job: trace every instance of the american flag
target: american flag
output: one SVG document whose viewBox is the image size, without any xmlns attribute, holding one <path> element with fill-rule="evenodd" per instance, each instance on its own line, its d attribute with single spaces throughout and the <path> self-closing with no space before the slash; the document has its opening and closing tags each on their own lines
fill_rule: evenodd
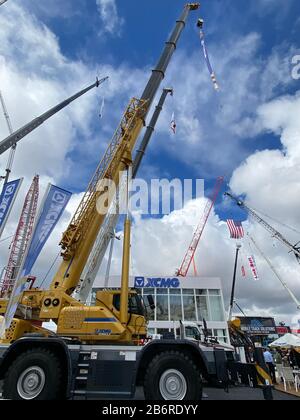
<svg viewBox="0 0 300 420">
<path fill-rule="evenodd" d="M 242 222 L 238 221 L 231 220 L 227 220 L 227 223 L 230 233 L 232 239 L 240 239 L 244 238 L 244 230 L 242 224 Z"/>
</svg>

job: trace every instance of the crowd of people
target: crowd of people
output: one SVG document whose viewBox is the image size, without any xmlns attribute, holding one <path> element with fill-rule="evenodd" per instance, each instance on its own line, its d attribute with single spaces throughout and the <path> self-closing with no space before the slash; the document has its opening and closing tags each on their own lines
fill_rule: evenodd
<svg viewBox="0 0 300 420">
<path fill-rule="evenodd" d="M 290 367 L 294 369 L 300 369 L 300 353 L 293 348 L 289 350 L 284 350 L 279 348 L 272 351 L 269 347 L 264 350 L 264 358 L 267 365 L 268 366 L 273 383 L 275 384 L 277 383 L 276 372 L 276 368 L 275 370 L 276 365 L 282 365 L 285 367 Z"/>
</svg>

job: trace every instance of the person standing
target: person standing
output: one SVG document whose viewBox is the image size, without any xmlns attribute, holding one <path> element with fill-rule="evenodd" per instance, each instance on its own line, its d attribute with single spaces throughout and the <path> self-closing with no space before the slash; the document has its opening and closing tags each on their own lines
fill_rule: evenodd
<svg viewBox="0 0 300 420">
<path fill-rule="evenodd" d="M 281 365 L 282 363 L 282 356 L 279 350 L 277 348 L 276 351 L 274 355 L 274 360 L 276 365 Z"/>
<path fill-rule="evenodd" d="M 264 352 L 264 356 L 265 362 L 269 370 L 272 380 L 272 381 L 275 385 L 277 383 L 276 378 L 274 361 L 273 357 L 269 349 L 266 349 Z"/>
</svg>

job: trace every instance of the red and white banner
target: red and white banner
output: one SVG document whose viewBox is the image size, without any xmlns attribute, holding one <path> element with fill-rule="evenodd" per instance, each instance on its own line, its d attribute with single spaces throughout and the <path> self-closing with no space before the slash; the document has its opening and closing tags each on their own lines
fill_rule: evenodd
<svg viewBox="0 0 300 420">
<path fill-rule="evenodd" d="M 249 264 L 253 277 L 255 281 L 259 281 L 258 271 L 257 268 L 254 256 L 249 256 L 248 259 Z"/>
</svg>

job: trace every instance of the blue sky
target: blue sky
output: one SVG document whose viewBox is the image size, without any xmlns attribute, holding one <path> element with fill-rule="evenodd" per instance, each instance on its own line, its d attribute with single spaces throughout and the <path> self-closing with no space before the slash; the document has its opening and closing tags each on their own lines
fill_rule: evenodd
<svg viewBox="0 0 300 420">
<path fill-rule="evenodd" d="M 246 129 L 238 138 L 228 138 L 231 132 L 225 133 L 223 141 L 214 138 L 214 132 L 230 100 L 228 97 L 236 87 L 233 78 L 226 80 L 226 76 L 238 69 L 240 64 L 247 73 L 247 64 L 251 65 L 255 63 L 257 73 L 249 77 L 240 98 L 243 103 L 248 100 L 260 72 L 264 72 L 266 63 L 275 51 L 289 59 L 289 48 L 297 46 L 297 36 L 300 25 L 300 3 L 293 0 L 253 0 L 247 5 L 239 0 L 203 1 L 200 11 L 191 14 L 187 27 L 180 41 L 176 66 L 184 64 L 189 57 L 193 58 L 192 65 L 195 73 L 199 72 L 206 77 L 194 86 L 199 96 L 199 107 L 190 108 L 206 134 L 210 131 L 210 145 L 203 145 L 198 156 L 192 152 L 199 150 L 192 147 L 190 151 L 193 156 L 187 156 L 184 160 L 179 158 L 184 141 L 180 132 L 180 147 L 175 151 L 174 138 L 170 147 L 172 154 L 168 149 L 168 138 L 158 133 L 146 159 L 144 167 L 155 165 L 156 169 L 162 168 L 161 173 L 167 173 L 169 177 L 191 178 L 206 178 L 209 187 L 217 175 L 225 175 L 228 182 L 234 169 L 248 156 L 257 150 L 281 148 L 280 139 L 276 136 L 260 132 L 249 135 Z M 143 5 L 137 0 L 116 0 L 119 22 L 111 33 L 104 30 L 105 24 L 100 18 L 95 0 L 67 0 L 63 2 L 52 0 L 45 2 L 34 0 L 15 1 L 36 16 L 40 23 L 48 26 L 55 35 L 62 54 L 66 59 L 82 62 L 97 72 L 104 63 L 115 68 L 126 66 L 130 69 L 138 69 L 143 72 L 145 82 L 150 74 L 150 70 L 156 62 L 162 49 L 163 44 L 181 11 L 183 3 L 181 0 L 143 1 Z M 195 23 L 199 16 L 204 18 L 208 49 L 221 86 L 221 94 L 216 94 L 212 90 L 200 47 L 197 29 Z M 256 42 L 255 50 L 248 54 L 232 57 L 218 73 L 219 61 L 226 60 L 230 48 L 234 50 L 236 42 L 252 34 L 256 34 L 259 38 Z M 236 123 L 235 112 L 240 112 L 236 120 L 253 116 L 257 107 L 265 98 L 264 93 L 268 88 L 269 80 L 266 76 L 265 85 L 261 83 L 259 97 L 250 100 L 250 107 L 241 110 L 229 109 L 233 114 L 232 122 Z M 293 93 L 297 87 L 290 79 L 290 74 L 285 74 L 286 78 L 274 84 L 271 93 L 266 94 L 267 98 L 271 99 L 284 93 Z M 175 109 L 180 119 L 181 98 L 176 96 L 176 92 L 180 87 L 180 81 L 173 77 L 176 70 L 173 64 L 172 75 L 167 74 L 164 85 L 172 85 L 175 90 L 175 96 L 165 113 Z M 77 166 L 86 156 L 84 136 L 77 132 L 77 146 L 68 155 L 72 164 Z M 83 189 L 89 178 L 89 169 L 85 175 L 84 168 L 80 179 L 73 184 L 69 176 L 62 180 L 68 188 L 78 191 Z M 97 121 L 95 112 L 95 120 L 92 124 L 90 136 L 98 136 L 101 122 Z M 138 89 L 129 93 L 133 96 L 139 96 L 142 92 Z M 95 161 L 90 163 L 91 170 L 99 158 L 93 152 Z M 108 100 L 106 112 L 110 114 L 112 104 Z M 118 121 L 121 115 L 114 115 L 114 121 Z M 188 80 L 189 85 L 193 90 L 193 80 Z M 127 85 L 126 73 L 123 82 Z M 219 159 L 220 152 L 224 158 Z M 102 97 L 100 91 L 96 95 Z M 249 67 L 249 73 L 254 70 Z"/>
<path fill-rule="evenodd" d="M 152 178 L 205 178 L 207 194 L 211 190 L 218 175 L 223 175 L 235 194 L 245 196 L 250 205 L 299 229 L 299 181 L 300 155 L 299 142 L 300 82 L 291 78 L 292 57 L 300 52 L 299 34 L 300 26 L 300 4 L 298 0 L 202 0 L 200 12 L 192 12 L 161 87 L 172 86 L 175 92 L 174 98 L 168 98 L 139 175 L 148 181 Z M 57 246 L 60 235 L 105 150 L 131 97 L 140 96 L 176 20 L 180 15 L 185 2 L 181 0 L 65 0 L 8 0 L 0 9 L 0 87 L 5 97 L 14 127 L 19 127 L 52 106 L 94 81 L 96 76 L 110 76 L 110 82 L 82 98 L 29 136 L 18 148 L 14 168 L 14 176 L 25 176 L 24 193 L 35 173 L 41 174 L 41 192 L 49 181 L 76 193 L 68 211 L 50 244 Z M 207 47 L 221 88 L 219 94 L 214 91 L 203 57 L 196 25 L 198 17 L 204 18 Z M 203 252 L 214 250 L 219 242 L 228 247 L 228 233 L 216 216 L 208 230 L 217 241 L 203 244 Z M 296 272 L 289 266 L 285 250 L 274 248 L 267 234 L 261 238 L 269 252 L 281 262 L 282 270 L 298 284 Z M 195 216 L 188 220 L 184 213 L 170 216 L 171 226 L 177 216 L 180 228 L 187 223 L 187 233 L 177 238 L 185 249 L 200 215 L 193 206 Z M 245 220 L 248 216 L 225 201 L 220 194 L 216 210 L 217 215 L 224 220 L 230 216 Z M 177 130 L 176 137 L 169 130 L 172 112 L 176 114 Z M 212 256 L 205 275 L 217 275 L 208 269 L 220 264 Z M 104 117 L 101 121 L 98 116 L 103 95 L 106 103 Z M 3 139 L 7 133 L 5 122 L 0 116 L 0 134 Z M 41 270 L 48 264 L 49 246 L 42 257 Z M 160 221 L 147 221 L 153 231 L 161 229 Z M 171 261 L 177 250 L 170 250 L 170 266 L 177 267 L 178 261 Z M 231 251 L 228 260 L 224 262 L 231 277 Z M 162 271 L 168 272 L 166 255 L 161 263 Z M 271 302 L 261 301 L 261 307 L 270 308 Z M 6 155 L 0 158 L 1 169 L 6 163 Z M 16 220 L 21 203 L 11 218 Z M 148 225 L 137 225 L 143 233 Z M 15 226 L 12 222 L 7 229 L 14 230 Z M 291 310 L 284 307 L 281 313 L 287 313 Z M 158 91 L 155 105 L 161 95 Z M 181 250 L 175 259 L 180 259 Z"/>
<path fill-rule="evenodd" d="M 246 132 L 237 139 L 230 139 L 227 132 L 222 143 L 219 139 L 214 145 L 214 125 L 218 119 L 222 119 L 222 111 L 227 103 L 227 93 L 234 89 L 233 80 L 226 81 L 226 74 L 240 66 L 239 57 L 234 57 L 226 66 L 224 74 L 218 74 L 218 60 L 226 58 L 228 52 L 223 46 L 254 33 L 259 35 L 260 39 L 256 48 L 252 55 L 240 59 L 246 71 L 247 61 L 259 63 L 263 72 L 265 62 L 275 49 L 280 49 L 284 56 L 291 45 L 297 45 L 297 35 L 300 24 L 297 18 L 300 14 L 300 3 L 292 0 L 284 1 L 273 1 L 253 0 L 247 5 L 239 0 L 221 1 L 203 1 L 200 11 L 191 14 L 189 22 L 180 42 L 178 50 L 184 55 L 183 60 L 192 55 L 197 58 L 194 71 L 203 73 L 206 69 L 199 43 L 198 33 L 195 24 L 198 17 L 204 17 L 208 48 L 221 85 L 221 94 L 216 94 L 211 89 L 209 75 L 205 74 L 204 86 L 196 85 L 200 98 L 204 91 L 208 98 L 208 103 L 203 102 L 205 109 L 194 110 L 199 120 L 208 118 L 208 124 L 204 128 L 211 130 L 211 140 L 209 148 L 203 147 L 204 156 L 193 157 L 192 163 L 177 158 L 181 153 L 180 148 L 170 154 L 167 147 L 156 147 L 157 143 L 168 143 L 168 137 L 157 134 L 145 162 L 144 167 L 155 165 L 158 176 L 166 174 L 171 178 L 206 178 L 208 188 L 212 187 L 214 180 L 218 175 L 225 174 L 228 182 L 232 172 L 245 158 L 256 150 L 271 149 L 280 147 L 280 139 L 276 136 L 264 133 L 248 136 Z M 182 10 L 182 0 L 144 1 L 128 0 L 116 1 L 118 15 L 121 21 L 112 33 L 104 31 L 95 2 L 90 0 L 80 1 L 75 0 L 62 2 L 50 1 L 41 5 L 39 1 L 24 0 L 23 5 L 27 7 L 54 32 L 57 37 L 62 54 L 70 60 L 79 60 L 96 69 L 104 63 L 117 67 L 125 64 L 130 68 L 144 69 L 145 79 L 150 74 L 148 70 L 156 63 L 168 34 Z M 95 162 L 91 162 L 85 174 L 83 170 L 79 184 L 73 185 L 69 178 L 62 180 L 67 187 L 79 192 L 83 189 L 97 160 L 95 155 Z M 294 88 L 288 80 L 275 86 L 269 98 L 275 97 L 280 94 L 293 92 Z M 74 165 L 80 165 L 85 156 L 84 145 L 84 137 L 81 146 L 73 150 L 69 155 Z M 181 80 L 174 81 L 167 75 L 165 83 L 173 85 L 175 91 L 176 111 L 180 113 L 180 98 L 176 97 L 176 91 Z M 244 116 L 251 116 L 256 109 L 244 109 Z M 96 120 L 93 128 L 96 135 L 101 123 Z M 226 142 L 231 142 L 230 153 L 226 157 Z M 221 151 L 225 153 L 224 161 L 220 161 L 217 157 Z M 241 96 L 241 101 L 247 101 L 247 90 Z M 141 91 L 132 91 L 132 95 L 140 95 Z M 110 106 L 108 102 L 106 112 L 110 114 Z M 141 174 L 147 177 L 144 169 Z M 127 85 L 126 75 L 123 83 Z M 207 95 L 207 88 L 212 91 Z M 259 87 L 263 92 L 264 86 Z M 249 86 L 253 87 L 250 80 Z"/>
</svg>

